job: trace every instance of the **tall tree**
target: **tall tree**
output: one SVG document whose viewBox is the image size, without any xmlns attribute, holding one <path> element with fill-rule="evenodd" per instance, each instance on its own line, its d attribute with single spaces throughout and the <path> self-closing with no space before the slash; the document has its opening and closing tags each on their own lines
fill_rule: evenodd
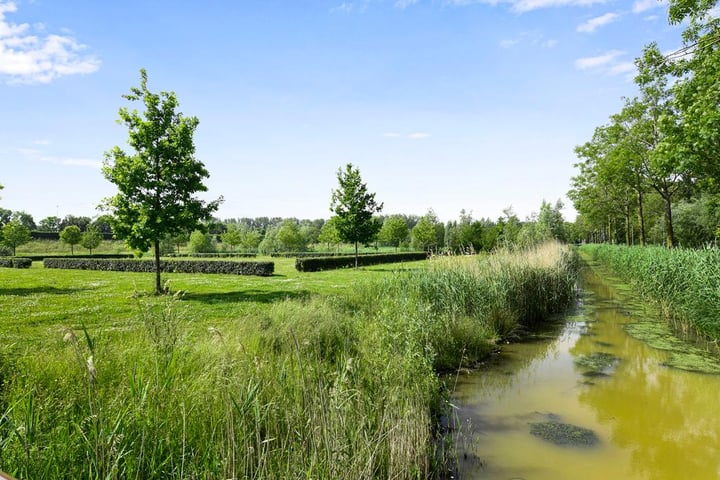
<svg viewBox="0 0 720 480">
<path fill-rule="evenodd" d="M 644 141 L 646 152 L 643 158 L 643 169 L 649 185 L 660 195 L 664 202 L 665 226 L 665 242 L 667 247 L 673 247 L 675 243 L 672 216 L 672 203 L 686 182 L 690 181 L 690 171 L 687 162 L 685 142 L 680 124 L 680 116 L 675 107 L 672 93 L 668 86 L 669 78 L 672 70 L 655 44 L 651 44 L 643 49 L 643 56 L 636 60 L 638 71 L 635 81 L 640 90 L 640 96 L 638 101 L 641 117 L 634 127 L 634 134 L 640 143 Z"/>
<path fill-rule="evenodd" d="M 190 231 L 198 227 L 201 221 L 210 219 L 213 212 L 217 210 L 222 198 L 207 203 L 195 197 L 195 193 L 208 191 L 203 181 L 210 176 L 203 163 L 195 158 L 194 133 L 199 122 L 196 117 L 187 117 L 176 111 L 178 102 L 174 92 L 151 93 L 147 86 L 147 72 L 142 68 L 140 87 L 131 87 L 131 93 L 122 96 L 132 102 L 141 101 L 146 109 L 141 115 L 136 109 L 131 111 L 124 107 L 119 110 L 120 121 L 129 129 L 128 143 L 136 153 L 128 154 L 117 146 L 106 153 L 103 171 L 104 177 L 117 186 L 119 191 L 115 196 L 106 200 L 106 207 L 114 214 L 113 231 L 117 237 L 123 238 L 130 247 L 144 252 L 153 247 L 155 256 L 155 293 L 162 293 L 160 265 L 160 243 L 164 237 Z"/>
<path fill-rule="evenodd" d="M 61 223 L 61 219 L 56 216 L 50 216 L 44 218 L 40 221 L 38 226 L 40 231 L 47 232 L 58 232 L 62 229 L 60 227 Z"/>
<path fill-rule="evenodd" d="M 336 227 L 343 240 L 355 244 L 355 267 L 358 267 L 358 243 L 368 244 L 375 239 L 382 225 L 373 219 L 373 215 L 380 212 L 384 204 L 375 202 L 375 193 L 369 193 L 366 184 L 362 182 L 359 170 L 348 162 L 344 171 L 338 168 L 337 175 L 339 188 L 332 191 L 331 211 L 337 216 Z"/>
</svg>

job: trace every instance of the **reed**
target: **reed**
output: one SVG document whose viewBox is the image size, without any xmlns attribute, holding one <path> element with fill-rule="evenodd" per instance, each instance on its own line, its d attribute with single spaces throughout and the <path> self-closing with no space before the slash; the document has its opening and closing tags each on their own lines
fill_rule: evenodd
<svg viewBox="0 0 720 480">
<path fill-rule="evenodd" d="M 633 286 L 636 291 L 646 299 L 658 306 L 665 319 L 681 332 L 689 334 L 695 332 L 716 344 L 720 336 L 720 251 L 716 248 L 699 250 L 683 249 L 668 249 L 661 247 L 637 247 L 602 245 L 588 245 L 581 247 L 581 252 L 608 267 L 618 276 Z"/>
<path fill-rule="evenodd" d="M 91 479 L 329 478 L 336 479 L 390 478 L 414 480 L 439 474 L 446 459 L 436 455 L 437 422 L 447 409 L 439 371 L 473 363 L 494 348 L 494 341 L 562 307 L 572 296 L 575 269 L 571 250 L 554 245 L 546 250 L 478 257 L 436 258 L 423 269 L 382 274 L 380 278 L 358 283 L 354 290 L 283 299 L 234 310 L 221 303 L 217 307 L 234 314 L 220 323 L 181 294 L 158 298 L 124 294 L 125 302 L 135 302 L 135 319 L 103 327 L 97 318 L 76 318 L 74 325 L 46 325 L 52 334 L 46 342 L 31 341 L 21 348 L 22 333 L 15 331 L 17 343 L 0 345 L 0 469 L 22 479 L 86 478 Z M 47 295 L 80 297 L 75 291 L 37 289 L 31 293 L 41 300 Z M 101 310 L 84 315 L 111 318 L 116 307 Z M 95 282 L 98 274 L 85 274 Z"/>
</svg>

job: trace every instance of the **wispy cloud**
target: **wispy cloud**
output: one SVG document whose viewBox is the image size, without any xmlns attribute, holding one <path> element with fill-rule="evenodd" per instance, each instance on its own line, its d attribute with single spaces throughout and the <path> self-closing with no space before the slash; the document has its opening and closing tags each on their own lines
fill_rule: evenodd
<svg viewBox="0 0 720 480">
<path fill-rule="evenodd" d="M 591 6 L 597 4 L 601 4 L 605 3 L 605 0 L 510 0 L 513 10 L 519 13 L 527 12 L 540 9 L 560 7 Z"/>
<path fill-rule="evenodd" d="M 665 0 L 635 0 L 632 9 L 633 13 L 641 13 L 649 10 L 666 6 L 669 3 Z"/>
<path fill-rule="evenodd" d="M 51 142 L 49 140 L 43 139 L 38 139 L 33 142 L 34 145 L 49 145 Z"/>
<path fill-rule="evenodd" d="M 0 74 L 6 77 L 9 84 L 46 84 L 62 76 L 78 74 L 88 74 L 98 70 L 101 63 L 95 56 L 81 54 L 87 47 L 79 43 L 69 34 L 60 35 L 52 34 L 41 36 L 44 32 L 44 27 L 41 23 L 31 26 L 27 23 L 17 25 L 6 21 L 6 14 L 18 11 L 15 2 L 1 2 L 0 7 Z M 34 30 L 35 34 L 30 33 Z"/>
<path fill-rule="evenodd" d="M 68 167 L 79 167 L 97 169 L 102 169 L 102 161 L 93 159 L 63 156 L 48 155 L 44 150 L 37 148 L 26 148 L 22 147 L 15 149 L 17 153 L 26 158 L 26 160 Z M 51 143 L 40 140 L 32 143 L 35 145 L 43 146 Z"/>
<path fill-rule="evenodd" d="M 623 75 L 628 81 L 633 79 L 637 70 L 633 61 L 624 60 L 623 58 L 627 52 L 616 50 L 612 50 L 603 54 L 591 57 L 580 58 L 575 61 L 575 67 L 579 70 L 590 71 L 597 74 L 614 76 Z"/>
<path fill-rule="evenodd" d="M 390 138 L 402 138 L 414 140 L 424 139 L 430 137 L 431 134 L 424 132 L 415 132 L 408 134 L 403 134 L 395 132 L 387 132 L 382 134 L 383 137 Z"/>
<path fill-rule="evenodd" d="M 617 20 L 621 16 L 616 13 L 607 13 L 597 17 L 592 18 L 585 22 L 579 25 L 576 30 L 583 33 L 592 33 L 596 30 L 601 27 L 609 24 Z"/>
<path fill-rule="evenodd" d="M 538 46 L 542 48 L 554 48 L 558 43 L 558 41 L 554 39 L 548 39 L 544 37 L 544 35 L 534 32 L 523 32 L 514 38 L 504 39 L 499 42 L 500 47 L 505 48 L 511 48 L 517 45 L 524 43 L 534 46 Z"/>
<path fill-rule="evenodd" d="M 403 9 L 408 7 L 419 2 L 419 0 L 396 0 L 394 4 L 397 8 Z"/>
<path fill-rule="evenodd" d="M 606 68 L 615 64 L 617 58 L 625 54 L 625 52 L 617 50 L 612 50 L 598 56 L 578 58 L 575 62 L 575 67 L 580 70 L 584 70 Z"/>
</svg>

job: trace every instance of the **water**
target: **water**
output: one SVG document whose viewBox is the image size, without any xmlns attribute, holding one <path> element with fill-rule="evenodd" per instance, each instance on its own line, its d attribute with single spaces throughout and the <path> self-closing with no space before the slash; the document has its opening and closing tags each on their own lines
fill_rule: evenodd
<svg viewBox="0 0 720 480">
<path fill-rule="evenodd" d="M 502 352 L 484 369 L 459 376 L 453 400 L 460 425 L 458 437 L 461 479 L 547 480 L 714 479 L 720 478 L 720 376 L 688 372 L 663 366 L 668 353 L 651 348 L 626 334 L 623 325 L 648 315 L 641 304 L 632 300 L 627 291 L 607 283 L 586 268 L 581 297 L 575 310 L 530 341 L 503 346 Z M 530 434 L 530 423 L 556 421 L 591 429 L 600 437 L 597 446 L 558 446 Z M 593 373 L 577 363 L 599 353 L 618 360 Z"/>
</svg>

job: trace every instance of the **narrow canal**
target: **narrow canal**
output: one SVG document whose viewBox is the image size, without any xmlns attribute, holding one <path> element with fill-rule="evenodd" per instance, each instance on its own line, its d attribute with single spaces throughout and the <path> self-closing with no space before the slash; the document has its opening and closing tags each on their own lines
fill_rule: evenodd
<svg viewBox="0 0 720 480">
<path fill-rule="evenodd" d="M 453 402 L 456 407 L 461 479 L 544 480 L 645 479 L 720 479 L 720 375 L 694 372 L 668 366 L 671 353 L 652 347 L 628 334 L 629 326 L 646 321 L 649 314 L 628 292 L 599 277 L 592 269 L 585 267 L 578 302 L 574 310 L 525 342 L 506 345 L 490 364 L 475 372 L 458 376 Z"/>
</svg>

